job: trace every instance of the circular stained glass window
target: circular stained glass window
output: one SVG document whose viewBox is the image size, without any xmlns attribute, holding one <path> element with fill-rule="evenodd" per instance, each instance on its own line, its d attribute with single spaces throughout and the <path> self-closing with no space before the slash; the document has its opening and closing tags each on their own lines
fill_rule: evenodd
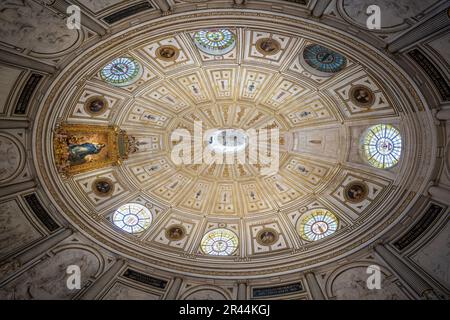
<svg viewBox="0 0 450 320">
<path fill-rule="evenodd" d="M 201 242 L 201 248 L 204 253 L 210 255 L 216 255 L 221 256 L 232 255 L 236 251 L 238 244 L 238 239 L 235 233 L 227 229 L 221 228 L 212 230 L 205 234 Z"/>
<path fill-rule="evenodd" d="M 143 231 L 149 227 L 152 221 L 152 216 L 149 209 L 140 204 L 134 203 L 130 203 L 123 205 L 116 210 L 113 215 L 113 222 L 116 226 L 125 231 L 129 233 L 138 233 Z"/>
<path fill-rule="evenodd" d="M 366 132 L 363 138 L 363 147 L 364 155 L 369 164 L 375 167 L 384 169 L 385 168 L 389 168 L 395 166 L 399 161 L 401 155 L 402 143 L 400 132 L 396 128 L 391 125 L 385 124 L 379 124 L 369 128 Z"/>
<path fill-rule="evenodd" d="M 218 29 L 214 30 L 202 30 L 195 33 L 194 37 L 194 41 L 196 45 L 199 49 L 205 53 L 213 55 L 223 55 L 231 51 L 235 47 L 236 43 L 236 37 L 234 33 L 227 29 Z"/>
<path fill-rule="evenodd" d="M 315 241 L 321 239 L 334 233 L 337 229 L 338 225 L 338 221 L 334 214 L 329 211 L 325 209 L 314 209 L 308 213 L 301 219 L 299 223 L 298 230 L 301 236 L 304 240 L 311 241 Z"/>
<path fill-rule="evenodd" d="M 343 69 L 346 65 L 346 57 L 338 53 L 320 45 L 314 44 L 316 45 L 310 45 L 305 48 L 303 52 L 303 58 L 308 65 L 314 69 L 322 72 L 329 73 L 335 73 Z"/>
<path fill-rule="evenodd" d="M 126 86 L 131 84 L 138 80 L 142 74 L 143 70 L 141 66 L 138 62 L 131 58 L 125 57 L 122 57 L 115 59 L 104 67 L 101 71 L 101 78 L 105 81 L 115 86 Z"/>
</svg>

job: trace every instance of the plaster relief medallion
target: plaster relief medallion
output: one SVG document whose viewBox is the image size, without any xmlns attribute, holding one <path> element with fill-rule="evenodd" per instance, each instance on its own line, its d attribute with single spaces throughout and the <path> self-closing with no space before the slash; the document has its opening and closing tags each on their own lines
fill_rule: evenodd
<svg viewBox="0 0 450 320">
<path fill-rule="evenodd" d="M 95 116 L 103 114 L 107 109 L 108 107 L 108 103 L 104 97 L 99 96 L 95 96 L 90 98 L 85 102 L 84 108 L 87 113 Z"/>
<path fill-rule="evenodd" d="M 20 149 L 16 143 L 12 140 L 4 136 L 0 136 L 0 181 L 4 182 L 5 181 L 13 178 L 20 169 L 21 168 L 22 158 Z"/>
<path fill-rule="evenodd" d="M 231 30 L 227 29 L 213 29 L 209 30 L 201 30 L 195 33 L 194 38 L 194 42 L 198 49 L 204 53 L 212 55 L 222 55 L 226 54 L 230 52 L 235 48 L 236 44 L 236 36 Z"/>
<path fill-rule="evenodd" d="M 402 151 L 402 138 L 398 129 L 389 124 L 379 124 L 367 128 L 362 137 L 362 149 L 365 159 L 371 166 L 382 169 L 390 168 L 396 165 L 400 159 Z"/>
<path fill-rule="evenodd" d="M 264 228 L 257 233 L 256 239 L 259 244 L 267 246 L 271 245 L 277 242 L 279 237 L 278 233 L 273 229 L 268 228 Z"/>
<path fill-rule="evenodd" d="M 171 225 L 166 231 L 166 235 L 167 239 L 174 241 L 177 241 L 182 239 L 186 236 L 186 232 L 185 228 L 181 225 Z"/>
<path fill-rule="evenodd" d="M 238 129 L 222 129 L 213 131 L 207 138 L 209 148 L 216 152 L 221 153 L 239 152 L 246 148 L 248 143 L 249 139 L 248 135 L 242 130 Z"/>
<path fill-rule="evenodd" d="M 37 1 L 1 1 L 0 35 L 2 40 L 8 47 L 27 50 L 30 55 L 44 55 L 48 58 L 55 55 L 59 56 L 77 48 L 84 38 L 83 33 L 76 29 L 69 29 L 65 20 L 54 11 L 44 7 Z M 44 6 L 50 5 L 56 1 L 45 0 Z"/>
<path fill-rule="evenodd" d="M 106 196 L 110 195 L 113 191 L 114 190 L 114 186 L 113 182 L 109 179 L 105 178 L 98 178 L 100 179 L 96 179 L 93 183 L 92 188 L 97 195 L 102 196 Z"/>
<path fill-rule="evenodd" d="M 348 184 L 345 188 L 344 195 L 346 199 L 347 200 L 354 203 L 357 203 L 362 201 L 367 197 L 368 193 L 368 186 L 363 182 L 360 181 L 356 182 L 352 182 Z"/>
<path fill-rule="evenodd" d="M 375 98 L 373 92 L 367 87 L 359 85 L 352 87 L 350 91 L 350 95 L 351 101 L 355 104 L 360 107 L 370 108 L 373 104 L 375 100 Z"/>
<path fill-rule="evenodd" d="M 160 47 L 156 50 L 156 54 L 158 58 L 167 61 L 173 61 L 177 59 L 179 55 L 180 52 L 179 49 L 174 46 L 170 45 L 165 45 Z"/>
<path fill-rule="evenodd" d="M 281 48 L 281 46 L 279 42 L 273 39 L 269 38 L 260 38 L 256 43 L 256 47 L 259 53 L 263 54 L 264 55 L 273 55 L 279 52 Z"/>
<path fill-rule="evenodd" d="M 302 238 L 307 241 L 316 241 L 328 236 L 332 234 L 337 230 L 338 226 L 338 221 L 335 214 L 324 208 L 314 209 L 307 212 L 303 218 L 298 220 L 298 227 L 299 233 Z"/>
<path fill-rule="evenodd" d="M 226 256 L 234 254 L 236 251 L 238 246 L 239 240 L 236 234 L 232 231 L 228 229 L 222 228 L 218 228 L 210 231 L 206 233 L 203 237 L 201 241 L 201 249 L 205 255 L 222 256 Z"/>
</svg>

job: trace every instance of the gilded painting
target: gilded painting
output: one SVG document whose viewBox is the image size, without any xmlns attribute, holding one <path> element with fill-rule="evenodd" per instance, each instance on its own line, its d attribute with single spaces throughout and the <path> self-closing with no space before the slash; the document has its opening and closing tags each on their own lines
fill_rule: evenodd
<svg viewBox="0 0 450 320">
<path fill-rule="evenodd" d="M 81 125 L 75 124 L 61 124 L 54 130 L 54 149 L 56 165 L 59 172 L 66 176 L 69 176 L 80 173 L 93 170 L 107 166 L 116 165 L 126 158 L 128 153 L 128 139 L 124 131 L 121 131 L 118 127 L 110 126 Z"/>
</svg>

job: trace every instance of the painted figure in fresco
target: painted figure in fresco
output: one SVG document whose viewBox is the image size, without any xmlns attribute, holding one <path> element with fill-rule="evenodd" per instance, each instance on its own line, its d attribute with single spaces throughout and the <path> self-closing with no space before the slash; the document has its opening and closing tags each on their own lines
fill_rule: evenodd
<svg viewBox="0 0 450 320">
<path fill-rule="evenodd" d="M 90 155 L 98 154 L 105 146 L 105 144 L 88 143 L 85 143 L 81 144 L 70 144 L 69 147 L 69 160 L 72 165 L 81 164 L 85 162 L 86 160 L 85 158 Z"/>
</svg>

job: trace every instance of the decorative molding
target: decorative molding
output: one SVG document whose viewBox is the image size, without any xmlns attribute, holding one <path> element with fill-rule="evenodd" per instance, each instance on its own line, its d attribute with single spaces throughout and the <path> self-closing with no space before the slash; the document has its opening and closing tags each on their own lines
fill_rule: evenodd
<svg viewBox="0 0 450 320">
<path fill-rule="evenodd" d="M 435 203 L 430 203 L 424 213 L 418 221 L 399 239 L 393 243 L 393 246 L 400 251 L 402 251 L 413 243 L 427 231 L 427 230 L 438 217 L 444 212 L 446 208 Z"/>
<path fill-rule="evenodd" d="M 443 101 L 450 101 L 450 86 L 448 81 L 437 68 L 420 49 L 413 49 L 407 53 L 422 69 L 429 77 L 433 83 L 440 94 Z"/>
</svg>

